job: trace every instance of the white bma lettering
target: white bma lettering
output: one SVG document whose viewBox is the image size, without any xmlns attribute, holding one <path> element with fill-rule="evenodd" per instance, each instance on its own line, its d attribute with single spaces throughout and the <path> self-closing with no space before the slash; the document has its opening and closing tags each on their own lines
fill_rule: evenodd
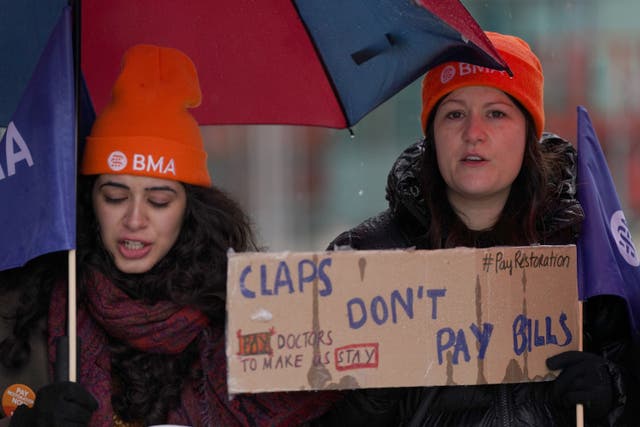
<svg viewBox="0 0 640 427">
<path fill-rule="evenodd" d="M 148 160 L 147 171 L 158 171 L 162 172 L 162 168 L 164 161 L 164 157 L 162 156 L 159 158 L 157 162 L 154 162 L 153 156 L 149 155 Z"/>
<path fill-rule="evenodd" d="M 498 72 L 504 74 L 507 72 L 500 70 L 496 70 L 489 68 L 470 64 L 466 63 L 459 63 L 459 75 L 462 76 L 470 74 L 483 73 L 493 73 Z"/>
<path fill-rule="evenodd" d="M 156 160 L 154 159 L 152 155 L 145 156 L 142 154 L 134 154 L 133 159 L 133 169 L 137 171 L 156 172 L 163 174 L 172 173 L 170 174 L 176 175 L 175 166 L 175 162 L 173 158 L 169 159 L 169 160 L 166 166 L 164 164 L 165 160 L 163 156 Z"/>
<path fill-rule="evenodd" d="M 4 179 L 8 176 L 16 175 L 16 164 L 24 160 L 30 168 L 35 164 L 28 146 L 16 127 L 12 121 L 7 126 L 5 142 L 6 166 L 7 176 L 0 166 L 0 180 Z M 17 147 L 17 151 L 13 149 Z"/>
<path fill-rule="evenodd" d="M 459 66 L 459 75 L 462 76 L 473 73 L 472 72 L 472 67 L 474 67 L 470 64 L 464 63 L 460 63 Z"/>
<path fill-rule="evenodd" d="M 175 176 L 176 174 L 175 168 L 175 164 L 174 159 L 170 159 L 169 163 L 168 163 L 166 168 L 163 173 L 165 173 L 165 174 L 170 172 L 171 173 Z"/>
<path fill-rule="evenodd" d="M 133 159 L 133 169 L 137 171 L 145 170 L 145 159 L 144 155 L 140 154 L 134 154 Z"/>
</svg>

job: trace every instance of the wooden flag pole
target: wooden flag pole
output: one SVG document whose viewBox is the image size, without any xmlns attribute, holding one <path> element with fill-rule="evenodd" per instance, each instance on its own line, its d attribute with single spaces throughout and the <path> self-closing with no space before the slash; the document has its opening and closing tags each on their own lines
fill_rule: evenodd
<svg viewBox="0 0 640 427">
<path fill-rule="evenodd" d="M 583 352 L 583 301 L 579 301 L 578 306 L 578 326 L 579 330 L 578 337 L 578 350 Z M 576 404 L 576 427 L 584 427 L 584 408 L 582 404 Z"/>
<path fill-rule="evenodd" d="M 69 381 L 76 382 L 77 380 L 77 357 L 78 353 L 77 349 L 76 306 L 76 250 L 73 249 L 68 252 L 68 340 L 69 350 L 68 354 L 69 362 Z"/>
<path fill-rule="evenodd" d="M 77 360 L 79 353 L 78 349 L 77 330 L 77 303 L 76 292 L 77 288 L 76 279 L 76 249 L 71 249 L 68 254 L 68 340 L 69 381 L 76 382 L 78 378 L 77 369 L 78 365 Z M 77 164 L 77 158 L 79 137 L 79 130 L 81 98 L 81 0 L 69 0 L 73 15 L 72 26 L 73 63 L 74 75 L 75 129 L 74 131 L 75 143 L 76 166 Z M 77 207 L 77 171 L 76 170 L 74 188 L 74 196 L 76 200 L 75 204 Z M 77 222 L 77 208 L 76 206 L 76 224 Z"/>
</svg>

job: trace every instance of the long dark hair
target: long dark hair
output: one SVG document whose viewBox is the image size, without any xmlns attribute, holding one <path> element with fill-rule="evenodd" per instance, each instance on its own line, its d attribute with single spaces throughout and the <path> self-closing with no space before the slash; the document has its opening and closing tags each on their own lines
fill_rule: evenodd
<svg viewBox="0 0 640 427">
<path fill-rule="evenodd" d="M 82 221 L 78 235 L 80 284 L 94 270 L 100 271 L 133 298 L 151 303 L 164 300 L 172 301 L 179 305 L 197 308 L 208 316 L 212 322 L 223 322 L 225 316 L 224 295 L 226 286 L 227 252 L 229 248 L 237 252 L 257 250 L 249 219 L 239 205 L 220 189 L 185 185 L 187 197 L 186 211 L 179 237 L 175 244 L 165 257 L 148 272 L 143 274 L 124 274 L 117 269 L 111 257 L 104 248 L 98 230 L 98 223 L 91 204 L 91 193 L 96 177 L 82 177 L 79 184 L 79 217 Z M 143 420 L 146 425 L 162 423 L 171 407 L 179 403 L 182 386 L 186 380 L 199 376 L 202 372 L 192 372 L 191 367 L 198 356 L 197 343 L 192 342 L 183 353 L 176 355 L 152 354 L 139 351 L 122 342 L 111 340 L 110 345 L 112 353 L 112 374 L 115 379 L 112 400 L 114 410 L 125 421 Z"/>
<path fill-rule="evenodd" d="M 437 164 L 434 131 L 434 118 L 440 102 L 434 107 L 427 123 L 423 160 L 421 171 L 421 183 L 425 202 L 431 215 L 426 235 L 427 243 L 430 248 L 448 248 L 460 246 L 526 245 L 540 242 L 543 216 L 554 194 L 549 184 L 556 180 L 558 171 L 552 166 L 557 163 L 557 153 L 546 153 L 541 150 L 532 118 L 526 109 L 514 98 L 510 97 L 525 116 L 526 126 L 525 136 L 526 140 L 523 161 L 520 171 L 511 187 L 510 193 L 503 209 L 492 229 L 479 232 L 468 229 L 464 223 L 454 211 L 446 196 L 446 185 Z"/>
<path fill-rule="evenodd" d="M 34 333 L 40 333 L 39 323 L 48 313 L 51 292 L 56 282 L 65 279 L 67 274 L 67 252 L 54 252 L 32 259 L 23 266 L 0 272 L 0 292 L 5 302 L 0 311 L 0 315 L 8 325 L 12 325 L 9 333 L 0 343 L 0 363 L 7 369 L 20 369 L 29 361 L 31 354 L 31 348 L 30 339 Z M 15 293 L 15 301 L 12 305 L 6 301 L 10 293 Z"/>
</svg>

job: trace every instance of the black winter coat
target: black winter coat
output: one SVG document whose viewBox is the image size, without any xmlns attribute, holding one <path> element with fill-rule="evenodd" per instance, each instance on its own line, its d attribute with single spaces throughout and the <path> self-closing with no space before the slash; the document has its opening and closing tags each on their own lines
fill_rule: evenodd
<svg viewBox="0 0 640 427">
<path fill-rule="evenodd" d="M 47 337 L 47 326 L 46 319 L 43 315 L 34 327 L 35 329 L 31 335 L 29 342 L 31 352 L 27 363 L 19 368 L 9 367 L 0 362 L 0 394 L 4 394 L 11 385 L 24 384 L 34 392 L 44 385 L 50 382 L 48 368 Z M 19 292 L 0 289 L 0 343 L 10 336 L 14 325 L 13 313 L 18 303 Z M 0 408 L 0 427 L 9 426 L 9 414 L 5 414 L 3 408 Z M 0 347 L 3 351 L 6 347 Z"/>
<path fill-rule="evenodd" d="M 560 406 L 553 397 L 553 382 L 535 383 L 355 390 L 320 421 L 317 425 L 452 426 L 575 426 L 575 407 L 567 408 Z M 407 148 L 396 161 L 388 177 L 387 191 L 388 209 L 340 235 L 330 244 L 329 249 L 349 248 L 365 250 L 415 247 L 419 249 L 430 249 L 423 238 L 430 216 L 420 190 L 419 178 L 424 141 Z M 632 402 L 635 398 L 638 359 L 633 356 L 624 302 L 616 297 L 596 297 L 585 303 L 585 349 L 597 353 L 611 361 L 610 371 L 613 375 L 615 402 L 608 418 L 586 425 L 640 426 L 640 418 L 634 419 Z M 571 144 L 554 135 L 545 134 L 541 142 L 542 149 L 563 152 L 563 179 L 555 185 L 558 196 L 556 205 L 549 208 L 543 220 L 543 244 L 574 244 L 584 214 L 575 196 L 576 151 Z M 492 246 L 491 239 L 480 236 L 476 246 Z"/>
</svg>

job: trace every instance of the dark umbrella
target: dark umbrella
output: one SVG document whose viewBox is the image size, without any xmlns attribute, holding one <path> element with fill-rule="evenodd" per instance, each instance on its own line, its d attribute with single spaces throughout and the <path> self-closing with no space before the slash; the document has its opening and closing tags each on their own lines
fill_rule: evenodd
<svg viewBox="0 0 640 427">
<path fill-rule="evenodd" d="M 199 71 L 204 97 L 203 104 L 193 112 L 201 124 L 298 124 L 347 128 L 438 63 L 453 59 L 504 70 L 505 65 L 477 23 L 458 0 L 193 0 L 182 2 L 171 0 L 83 0 L 82 5 L 82 67 L 98 112 L 106 103 L 124 51 L 135 43 L 152 43 L 179 48 L 192 57 Z M 68 0 L 0 0 L 0 126 L 5 126 L 14 110 L 61 10 Z"/>
<path fill-rule="evenodd" d="M 343 128 L 352 126 L 368 113 L 435 65 L 453 59 L 503 69 L 503 63 L 477 23 L 459 1 L 445 0 L 190 0 L 186 2 L 171 0 L 84 0 L 82 6 L 82 66 L 97 112 L 105 105 L 118 72 L 121 58 L 126 49 L 135 43 L 150 43 L 180 48 L 193 59 L 199 72 L 204 103 L 193 112 L 200 124 L 297 124 Z"/>
<path fill-rule="evenodd" d="M 11 116 L 15 111 L 43 50 L 67 0 L 0 0 L 0 127 L 6 127 Z"/>
</svg>

